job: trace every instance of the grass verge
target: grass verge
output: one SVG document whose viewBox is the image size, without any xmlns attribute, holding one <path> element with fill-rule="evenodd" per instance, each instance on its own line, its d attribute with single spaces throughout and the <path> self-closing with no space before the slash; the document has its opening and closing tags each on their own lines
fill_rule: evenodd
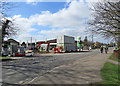
<svg viewBox="0 0 120 86">
<path fill-rule="evenodd" d="M 104 65 L 104 66 L 101 70 L 101 72 L 102 82 L 95 83 L 93 86 L 120 86 L 120 65 L 115 64 L 108 62 L 107 61 Z"/>
<path fill-rule="evenodd" d="M 11 59 L 10 57 L 6 56 L 0 56 L 0 60 L 4 60 Z"/>
<path fill-rule="evenodd" d="M 120 62 L 120 59 L 115 59 L 113 58 L 113 54 L 108 58 L 114 61 Z"/>
</svg>

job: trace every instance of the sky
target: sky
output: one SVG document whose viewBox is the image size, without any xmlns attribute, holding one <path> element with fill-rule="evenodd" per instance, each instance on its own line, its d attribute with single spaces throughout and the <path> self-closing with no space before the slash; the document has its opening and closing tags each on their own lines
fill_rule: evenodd
<svg viewBox="0 0 120 86">
<path fill-rule="evenodd" d="M 18 31 L 18 35 L 14 37 L 12 37 L 18 41 L 25 41 L 25 42 L 29 41 L 29 43 L 32 36 L 33 42 L 36 41 L 34 40 L 39 41 L 53 39 L 57 37 L 59 35 L 66 35 L 75 37 L 76 40 L 79 37 L 81 37 L 83 41 L 86 35 L 87 36 L 89 41 L 93 40 L 90 33 L 87 33 L 87 27 L 88 25 L 86 24 L 88 20 L 92 19 L 93 17 L 91 16 L 92 12 L 90 9 L 91 5 L 90 3 L 85 1 L 85 0 L 82 2 L 78 0 L 70 0 L 67 2 L 30 2 L 30 0 L 25 1 L 27 2 L 10 2 L 13 4 L 14 8 L 6 12 L 9 16 L 10 19 L 14 20 L 13 22 L 15 26 L 15 28 L 19 29 Z M 108 40 L 105 40 L 98 35 L 94 35 L 94 43 L 95 41 L 104 42 L 108 42 Z M 70 1 L 72 2 L 69 2 Z"/>
</svg>

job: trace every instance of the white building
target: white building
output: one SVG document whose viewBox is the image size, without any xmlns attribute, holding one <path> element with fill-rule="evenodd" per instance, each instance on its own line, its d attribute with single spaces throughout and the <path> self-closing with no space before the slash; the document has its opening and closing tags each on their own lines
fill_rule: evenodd
<svg viewBox="0 0 120 86">
<path fill-rule="evenodd" d="M 63 35 L 61 36 L 57 36 L 57 47 L 62 46 L 63 46 L 63 51 L 72 51 L 76 50 L 77 46 L 77 43 L 76 45 L 74 37 L 66 36 L 67 35 Z"/>
</svg>

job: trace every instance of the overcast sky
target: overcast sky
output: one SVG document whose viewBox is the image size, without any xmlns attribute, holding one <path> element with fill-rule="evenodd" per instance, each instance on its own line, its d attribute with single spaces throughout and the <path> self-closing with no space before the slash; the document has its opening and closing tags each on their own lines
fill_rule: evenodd
<svg viewBox="0 0 120 86">
<path fill-rule="evenodd" d="M 11 10 L 8 12 L 7 13 L 9 14 L 9 18 L 15 19 L 14 20 L 14 22 L 17 28 L 18 26 L 20 30 L 17 36 L 15 37 L 14 38 L 19 41 L 24 41 L 26 42 L 27 40 L 30 41 L 30 37 L 34 38 L 33 39 L 34 42 L 36 38 L 37 42 L 38 41 L 49 39 L 53 39 L 57 37 L 59 35 L 66 35 L 75 37 L 75 39 L 80 36 L 84 41 L 84 37 L 87 36 L 88 36 L 88 40 L 92 41 L 91 36 L 91 34 L 87 33 L 86 32 L 87 25 L 86 22 L 93 17 L 91 17 L 92 12 L 90 11 L 91 3 L 90 2 L 86 2 L 86 0 L 83 0 L 82 2 L 78 0 L 68 0 L 68 2 L 29 2 L 32 0 L 28 0 L 25 2 L 12 2 L 16 7 Z M 99 36 L 97 35 L 94 36 L 94 41 L 107 42 L 107 40 L 105 40 Z"/>
</svg>

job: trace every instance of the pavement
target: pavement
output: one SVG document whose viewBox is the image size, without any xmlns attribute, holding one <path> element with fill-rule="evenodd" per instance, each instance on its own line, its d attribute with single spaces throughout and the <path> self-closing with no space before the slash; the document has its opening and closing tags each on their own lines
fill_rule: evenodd
<svg viewBox="0 0 120 86">
<path fill-rule="evenodd" d="M 112 53 L 112 49 L 109 49 L 109 50 L 108 54 L 102 53 L 104 54 L 99 53 L 99 50 L 94 50 L 89 52 L 69 53 L 54 55 L 45 55 L 37 57 L 27 58 L 6 62 L 1 63 L 4 65 L 2 66 L 3 72 L 3 81 L 4 83 L 19 84 L 88 84 L 101 81 L 100 70 L 103 66 L 106 61 L 107 61 L 109 57 Z"/>
<path fill-rule="evenodd" d="M 108 59 L 108 62 L 114 63 L 115 64 L 120 65 L 120 62 L 114 61 L 110 59 Z"/>
</svg>

